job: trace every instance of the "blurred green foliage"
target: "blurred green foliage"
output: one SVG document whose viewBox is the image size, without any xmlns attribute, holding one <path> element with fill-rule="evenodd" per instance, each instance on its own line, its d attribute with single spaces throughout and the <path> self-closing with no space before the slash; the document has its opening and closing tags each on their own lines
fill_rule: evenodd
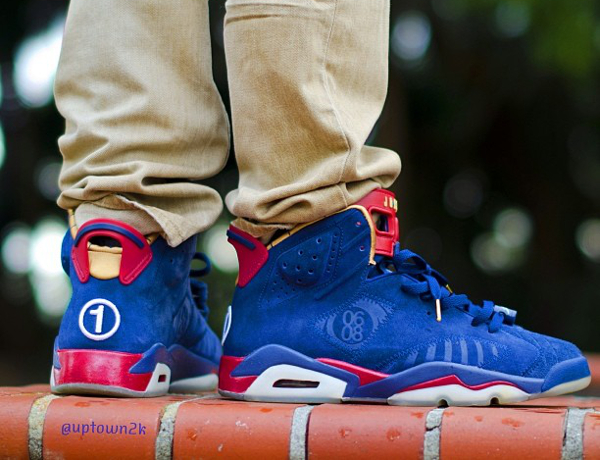
<svg viewBox="0 0 600 460">
<path fill-rule="evenodd" d="M 522 25 L 529 39 L 528 49 L 533 60 L 543 67 L 558 71 L 571 78 L 591 78 L 598 69 L 597 63 L 600 52 L 600 25 L 597 16 L 600 4 L 593 0 L 438 0 L 447 4 L 439 7 L 458 16 L 462 12 L 475 15 L 471 19 L 478 22 L 482 17 L 493 18 L 510 28 L 510 22 L 517 31 Z"/>
</svg>

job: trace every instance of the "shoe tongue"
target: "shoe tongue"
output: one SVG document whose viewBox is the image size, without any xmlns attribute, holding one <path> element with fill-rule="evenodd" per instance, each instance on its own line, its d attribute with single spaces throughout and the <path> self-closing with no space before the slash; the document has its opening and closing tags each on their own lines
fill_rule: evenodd
<svg viewBox="0 0 600 460">
<path fill-rule="evenodd" d="M 399 225 L 397 217 L 397 201 L 393 192 L 383 189 L 376 189 L 355 204 L 361 206 L 370 214 L 375 227 L 374 231 L 375 249 L 375 253 L 386 256 L 392 257 L 394 252 L 394 246 L 399 240 Z"/>
</svg>

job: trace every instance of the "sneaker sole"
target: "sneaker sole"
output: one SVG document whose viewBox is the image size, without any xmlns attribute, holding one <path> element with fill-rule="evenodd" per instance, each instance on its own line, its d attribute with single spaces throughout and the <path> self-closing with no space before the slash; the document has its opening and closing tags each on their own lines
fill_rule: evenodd
<svg viewBox="0 0 600 460">
<path fill-rule="evenodd" d="M 585 358 L 577 358 L 557 364 L 544 379 L 525 378 L 452 363 L 426 363 L 396 374 L 388 375 L 343 362 L 325 358 L 313 359 L 282 346 L 268 345 L 243 358 L 224 356 L 221 361 L 219 392 L 223 396 L 240 400 L 253 401 L 310 403 L 370 402 L 412 406 L 484 406 L 492 404 L 509 404 L 542 397 L 552 396 L 578 391 L 588 386 L 591 379 Z"/>
<path fill-rule="evenodd" d="M 218 380 L 215 365 L 177 345 L 167 348 L 161 344 L 156 344 L 143 354 L 98 350 L 66 349 L 56 350 L 50 379 L 51 391 L 56 394 L 96 395 L 130 397 L 152 397 L 165 395 L 169 392 L 193 392 L 212 391 L 216 388 Z M 189 375 L 190 370 L 196 371 L 193 375 Z M 172 380 L 174 375 L 178 376 L 176 380 Z"/>
</svg>

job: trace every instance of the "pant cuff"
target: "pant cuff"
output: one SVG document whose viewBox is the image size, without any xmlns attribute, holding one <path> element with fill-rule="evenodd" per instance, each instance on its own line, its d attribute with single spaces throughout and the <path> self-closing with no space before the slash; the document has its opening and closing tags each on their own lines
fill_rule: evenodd
<svg viewBox="0 0 600 460">
<path fill-rule="evenodd" d="M 84 202 L 75 208 L 75 223 L 79 227 L 89 220 L 101 218 L 115 219 L 132 226 L 145 235 L 159 233 L 171 247 L 175 247 L 194 235 L 200 232 L 201 230 L 186 222 L 181 216 L 150 206 L 140 204 L 118 195 L 112 195 L 93 202 Z"/>
</svg>

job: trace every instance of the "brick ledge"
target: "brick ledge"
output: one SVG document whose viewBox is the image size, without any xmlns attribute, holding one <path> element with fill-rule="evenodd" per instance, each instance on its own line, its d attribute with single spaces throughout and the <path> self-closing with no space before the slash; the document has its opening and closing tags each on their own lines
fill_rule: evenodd
<svg viewBox="0 0 600 460">
<path fill-rule="evenodd" d="M 492 458 L 600 458 L 600 397 L 584 397 L 570 396 L 540 399 L 510 406 L 449 408 L 411 407 L 359 404 L 331 404 L 315 405 L 241 402 L 222 399 L 217 394 L 171 395 L 158 398 L 140 399 L 67 396 L 50 395 L 47 384 L 0 388 L 0 459 L 70 459 L 75 458 L 98 459 L 271 458 L 313 459 L 326 458 L 423 458 L 427 459 Z M 588 394 L 600 394 L 600 355 L 588 355 L 592 374 L 592 383 Z"/>
<path fill-rule="evenodd" d="M 577 458 L 600 458 L 600 398 L 574 396 L 540 399 L 512 406 L 451 408 L 405 407 L 357 404 L 333 404 L 313 405 L 243 402 L 225 400 L 214 394 L 194 395 L 175 395 L 146 399 L 127 399 L 50 395 L 45 384 L 17 388 L 0 388 L 0 458 L 46 459 L 95 458 L 175 459 L 184 458 L 371 458 L 375 456 L 411 458 Z"/>
</svg>

